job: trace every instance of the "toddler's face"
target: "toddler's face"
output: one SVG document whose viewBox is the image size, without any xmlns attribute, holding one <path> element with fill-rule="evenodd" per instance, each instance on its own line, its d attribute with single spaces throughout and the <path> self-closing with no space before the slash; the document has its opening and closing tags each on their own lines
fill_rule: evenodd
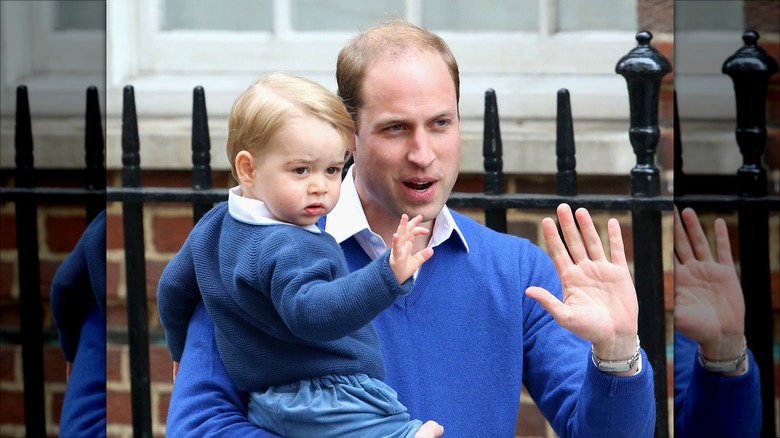
<svg viewBox="0 0 780 438">
<path fill-rule="evenodd" d="M 337 130 L 326 122 L 311 115 L 306 115 L 293 119 L 271 139 L 269 144 L 254 161 L 254 175 L 252 187 L 244 188 L 245 195 L 263 201 L 277 220 L 303 226 L 314 224 L 333 209 L 340 195 L 341 174 L 345 161 L 346 148 L 343 139 Z"/>
</svg>

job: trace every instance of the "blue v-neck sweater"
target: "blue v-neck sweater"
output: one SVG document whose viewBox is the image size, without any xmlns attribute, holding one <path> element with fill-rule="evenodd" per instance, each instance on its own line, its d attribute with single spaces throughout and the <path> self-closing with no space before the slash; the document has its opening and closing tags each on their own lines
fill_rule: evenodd
<svg viewBox="0 0 780 438">
<path fill-rule="evenodd" d="M 600 372 L 590 363 L 590 344 L 558 325 L 537 302 L 523 294 L 528 285 L 543 286 L 561 298 L 560 282 L 551 260 L 541 249 L 522 238 L 498 233 L 454 211 L 453 216 L 469 245 L 469 252 L 457 238 L 451 238 L 435 248 L 434 256 L 422 266 L 411 292 L 400 297 L 374 320 L 386 369 L 385 381 L 398 392 L 399 401 L 406 405 L 412 418 L 435 420 L 444 426 L 448 437 L 514 437 L 522 383 L 559 436 L 607 437 L 611 436 L 652 437 L 655 415 L 652 369 L 644 354 L 641 372 L 631 377 L 616 377 Z M 243 397 L 230 380 L 215 351 L 213 328 L 206 312 L 197 307 L 189 328 L 187 343 L 171 401 L 167 426 L 173 436 L 218 432 L 230 436 L 273 436 L 246 423 Z M 351 271 L 370 263 L 370 259 L 352 237 L 341 244 Z"/>
</svg>

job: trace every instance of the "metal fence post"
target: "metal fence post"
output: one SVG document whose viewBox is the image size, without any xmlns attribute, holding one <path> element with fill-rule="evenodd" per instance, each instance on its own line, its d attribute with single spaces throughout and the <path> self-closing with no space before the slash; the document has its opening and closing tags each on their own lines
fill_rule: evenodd
<svg viewBox="0 0 780 438">
<path fill-rule="evenodd" d="M 40 283 L 40 275 L 37 221 L 37 199 L 25 198 L 16 201 L 16 221 L 21 335 L 24 394 L 25 424 L 27 436 L 45 436 L 43 359 L 42 306 Z M 15 180 L 16 187 L 31 188 L 36 186 L 34 163 L 32 129 L 27 87 L 21 84 L 16 91 L 16 113 L 15 142 L 16 158 Z"/>
<path fill-rule="evenodd" d="M 750 208 L 740 203 L 738 210 L 741 282 L 746 308 L 745 336 L 760 370 L 762 394 L 763 415 L 761 436 L 775 436 L 773 360 L 772 317 L 769 252 L 768 209 Z M 743 163 L 737 172 L 738 197 L 743 198 L 753 198 L 767 195 L 767 175 L 761 161 L 767 138 L 765 123 L 766 96 L 769 78 L 778 71 L 778 63 L 757 45 L 758 33 L 753 31 L 743 33 L 744 46 L 726 60 L 721 71 L 730 76 L 734 84 L 737 116 L 736 140 L 743 158 Z"/>
<path fill-rule="evenodd" d="M 656 418 L 655 437 L 669 436 L 666 376 L 666 347 L 664 293 L 663 284 L 661 211 L 647 211 L 632 207 L 632 224 L 634 247 L 634 267 L 636 288 L 639 305 L 639 335 L 654 371 L 656 406 Z M 629 139 L 637 159 L 636 165 L 631 171 L 631 194 L 635 197 L 656 197 L 660 195 L 660 171 L 655 165 L 655 153 L 660 134 L 658 123 L 658 107 L 661 78 L 672 70 L 669 61 L 650 45 L 652 33 L 643 31 L 636 34 L 638 45 L 616 63 L 615 71 L 627 80 L 630 106 L 630 122 Z"/>
<path fill-rule="evenodd" d="M 191 142 L 192 152 L 192 186 L 194 190 L 208 189 L 212 188 L 212 183 L 210 161 L 210 140 L 208 124 L 208 116 L 206 108 L 205 96 L 205 92 L 202 86 L 196 86 L 193 91 L 192 136 Z M 197 223 L 204 214 L 212 208 L 213 204 L 207 203 L 193 203 L 193 222 Z"/>
<path fill-rule="evenodd" d="M 151 437 L 151 411 L 148 318 L 146 292 L 146 279 L 144 251 L 143 202 L 126 200 L 123 204 L 123 217 L 126 273 L 128 328 L 128 340 L 130 359 L 131 390 L 133 433 L 135 437 Z M 123 92 L 122 131 L 122 187 L 141 188 L 140 148 L 133 86 L 125 86 Z"/>
<path fill-rule="evenodd" d="M 502 146 L 496 95 L 494 89 L 488 89 L 485 93 L 484 126 L 483 139 L 484 175 L 484 194 L 499 195 L 504 193 Z M 496 208 L 487 208 L 485 212 L 485 223 L 489 228 L 503 233 L 507 231 L 506 209 Z"/>
<path fill-rule="evenodd" d="M 85 159 L 86 165 L 85 186 L 86 190 L 106 190 L 106 176 L 104 160 L 104 141 L 98 91 L 94 85 L 87 88 L 86 105 L 85 128 Z M 100 212 L 106 208 L 105 198 L 99 200 L 91 199 L 86 202 L 86 223 L 89 224 Z"/>
<path fill-rule="evenodd" d="M 573 123 L 570 102 L 570 95 L 568 89 L 559 89 L 557 95 L 556 138 L 556 154 L 557 158 L 556 163 L 557 168 L 556 183 L 556 190 L 558 195 L 563 196 L 575 196 L 577 193 L 577 180 L 575 150 L 575 144 L 573 130 Z"/>
</svg>

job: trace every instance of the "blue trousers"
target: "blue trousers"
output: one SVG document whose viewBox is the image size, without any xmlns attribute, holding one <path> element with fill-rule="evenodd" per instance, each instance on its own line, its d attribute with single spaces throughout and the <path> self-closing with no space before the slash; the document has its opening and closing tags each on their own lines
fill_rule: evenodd
<svg viewBox="0 0 780 438">
<path fill-rule="evenodd" d="M 364 374 L 346 376 L 329 375 L 288 384 L 274 386 L 263 392 L 250 393 L 248 418 L 254 424 L 284 437 L 412 437 L 422 425 L 421 420 L 411 420 L 406 408 L 398 401 L 396 392 L 387 385 Z"/>
</svg>

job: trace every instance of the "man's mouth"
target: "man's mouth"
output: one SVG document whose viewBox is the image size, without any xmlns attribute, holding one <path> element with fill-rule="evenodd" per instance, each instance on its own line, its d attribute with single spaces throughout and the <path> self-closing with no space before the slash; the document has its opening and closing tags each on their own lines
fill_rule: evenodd
<svg viewBox="0 0 780 438">
<path fill-rule="evenodd" d="M 425 181 L 427 182 L 404 182 L 404 185 L 414 190 L 420 191 L 424 191 L 428 189 L 428 188 L 432 186 L 433 182 L 429 181 Z"/>
</svg>

